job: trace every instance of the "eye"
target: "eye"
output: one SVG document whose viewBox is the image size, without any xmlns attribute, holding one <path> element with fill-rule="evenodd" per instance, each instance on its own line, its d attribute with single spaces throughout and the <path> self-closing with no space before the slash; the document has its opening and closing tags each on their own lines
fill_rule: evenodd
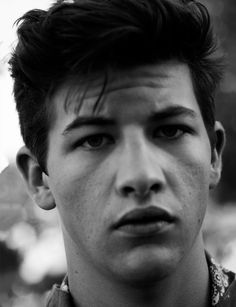
<svg viewBox="0 0 236 307">
<path fill-rule="evenodd" d="M 76 141 L 75 147 L 84 147 L 84 148 L 93 150 L 100 149 L 108 145 L 113 143 L 111 136 L 104 134 L 96 134 L 92 135 L 84 137 L 77 142 Z"/>
<path fill-rule="evenodd" d="M 183 126 L 177 125 L 168 125 L 160 127 L 155 131 L 154 136 L 158 138 L 176 139 L 184 134 L 187 130 L 187 128 Z"/>
</svg>

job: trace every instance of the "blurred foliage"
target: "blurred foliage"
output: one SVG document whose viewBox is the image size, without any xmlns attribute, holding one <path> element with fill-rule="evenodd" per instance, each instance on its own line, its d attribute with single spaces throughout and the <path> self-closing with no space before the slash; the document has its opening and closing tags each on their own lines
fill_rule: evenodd
<svg viewBox="0 0 236 307">
<path fill-rule="evenodd" d="M 26 188 L 20 175 L 14 164 L 10 164 L 0 175 L 0 307 L 40 307 L 44 305 L 45 297 L 47 292 L 54 283 L 60 283 L 66 271 L 65 256 L 61 234 L 59 230 L 56 212 L 45 212 L 39 209 L 32 201 L 26 192 Z"/>
</svg>

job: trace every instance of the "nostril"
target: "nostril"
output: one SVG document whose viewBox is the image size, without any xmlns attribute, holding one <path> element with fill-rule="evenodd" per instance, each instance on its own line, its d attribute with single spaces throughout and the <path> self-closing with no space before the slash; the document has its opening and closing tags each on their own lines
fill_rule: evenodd
<svg viewBox="0 0 236 307">
<path fill-rule="evenodd" d="M 134 193 L 135 191 L 136 190 L 132 187 L 126 186 L 125 188 L 124 186 L 122 190 L 124 195 L 127 196 L 130 194 Z"/>
<path fill-rule="evenodd" d="M 123 187 L 122 189 L 122 193 L 124 196 L 128 196 L 132 194 L 138 196 L 138 195 L 143 197 L 144 196 L 145 196 L 151 192 L 156 193 L 160 190 L 160 185 L 157 183 L 155 183 L 148 187 L 148 185 L 141 185 L 141 183 L 139 187 L 138 185 L 133 187 L 131 186 L 133 185 L 128 185 Z"/>
<path fill-rule="evenodd" d="M 152 192 L 157 193 L 158 192 L 160 188 L 159 184 L 155 183 L 157 184 L 153 184 L 150 189 Z"/>
</svg>

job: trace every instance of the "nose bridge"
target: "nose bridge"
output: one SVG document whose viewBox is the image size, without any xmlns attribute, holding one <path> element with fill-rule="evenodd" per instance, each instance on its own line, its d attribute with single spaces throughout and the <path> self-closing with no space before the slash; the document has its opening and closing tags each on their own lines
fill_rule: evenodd
<svg viewBox="0 0 236 307">
<path fill-rule="evenodd" d="M 148 140 L 142 133 L 131 133 L 124 142 L 120 155 L 119 160 L 120 162 L 118 166 L 116 186 L 119 193 L 123 195 L 131 194 L 140 195 L 145 194 L 151 191 L 156 191 L 162 187 L 164 183 L 164 176 L 159 160 L 158 162 L 157 148 L 151 143 Z"/>
<path fill-rule="evenodd" d="M 127 165 L 126 169 L 127 171 L 127 175 L 130 173 L 145 173 L 149 171 L 149 167 L 151 171 L 151 169 L 150 165 L 152 162 L 152 154 L 151 150 L 144 140 L 143 136 L 139 134 L 138 136 L 138 134 L 134 137 L 132 134 L 131 139 L 124 144 L 122 155 L 122 159 Z"/>
</svg>

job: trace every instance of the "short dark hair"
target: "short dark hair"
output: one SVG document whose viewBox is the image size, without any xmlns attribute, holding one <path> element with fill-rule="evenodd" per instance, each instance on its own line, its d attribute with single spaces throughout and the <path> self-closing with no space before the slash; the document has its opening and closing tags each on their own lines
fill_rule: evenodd
<svg viewBox="0 0 236 307">
<path fill-rule="evenodd" d="M 9 62 L 12 76 L 14 80 L 14 94 L 19 115 L 21 131 L 25 144 L 37 158 L 40 165 L 46 168 L 48 133 L 51 121 L 50 104 L 50 98 L 53 92 L 69 77 L 80 77 L 82 80 L 95 72 L 104 72 L 107 68 L 125 69 L 137 66 L 175 59 L 187 64 L 190 68 L 195 94 L 211 141 L 213 140 L 210 133 L 213 129 L 215 121 L 214 94 L 222 75 L 222 60 L 207 9 L 199 2 L 191 0 L 82 0 L 67 1 L 59 0 L 48 11 L 40 10 L 30 10 L 18 20 L 18 43 Z"/>
</svg>

